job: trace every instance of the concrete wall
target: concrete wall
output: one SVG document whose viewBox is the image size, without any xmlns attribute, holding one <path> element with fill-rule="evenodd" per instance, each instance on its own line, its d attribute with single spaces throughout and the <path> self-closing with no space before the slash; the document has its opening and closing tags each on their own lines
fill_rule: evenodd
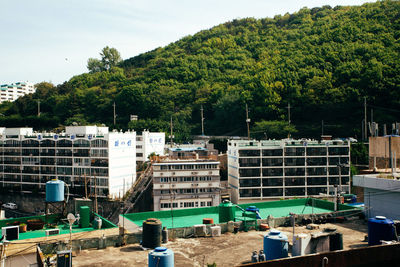
<svg viewBox="0 0 400 267">
<path fill-rule="evenodd" d="M 366 215 L 369 218 L 377 216 L 384 216 L 390 219 L 400 220 L 400 193 L 383 190 L 368 188 L 364 188 L 364 201 L 365 205 Z"/>
<path fill-rule="evenodd" d="M 374 157 L 375 159 L 375 166 L 379 169 L 390 168 L 390 152 L 395 152 L 397 160 L 397 166 L 400 166 L 400 137 L 390 137 L 390 143 L 389 141 L 389 137 L 369 137 L 369 167 L 372 169 L 374 166 Z"/>
<path fill-rule="evenodd" d="M 356 266 L 359 267 L 382 266 L 397 266 L 400 261 L 400 244 L 390 244 L 392 245 L 374 246 L 347 250 L 328 252 L 303 256 L 299 257 L 295 257 L 257 263 L 244 264 L 239 266 L 269 267 L 294 266 L 299 267 L 322 266 L 329 266 L 352 267 Z"/>
<path fill-rule="evenodd" d="M 364 194 L 365 212 L 367 217 L 374 217 L 378 215 L 386 217 L 392 219 L 400 219 L 400 180 L 395 179 L 377 178 L 380 176 L 374 175 L 355 175 L 353 178 L 353 184 L 364 188 Z"/>
<path fill-rule="evenodd" d="M 15 266 L 22 267 L 29 267 L 36 266 L 33 264 L 37 264 L 37 262 L 36 253 L 28 253 L 30 254 L 19 255 L 7 258 L 6 257 L 5 266 L 3 267 L 17 267 Z"/>
</svg>

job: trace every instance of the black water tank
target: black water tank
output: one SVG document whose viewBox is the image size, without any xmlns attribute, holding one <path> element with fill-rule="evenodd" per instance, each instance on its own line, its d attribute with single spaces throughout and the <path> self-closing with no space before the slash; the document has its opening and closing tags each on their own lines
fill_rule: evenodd
<svg viewBox="0 0 400 267">
<path fill-rule="evenodd" d="M 162 224 L 160 220 L 154 218 L 150 218 L 143 222 L 142 242 L 142 246 L 146 248 L 153 248 L 160 247 L 161 245 L 161 240 Z"/>
<path fill-rule="evenodd" d="M 330 235 L 329 238 L 330 251 L 343 250 L 343 234 L 338 232 L 337 232 Z"/>
</svg>

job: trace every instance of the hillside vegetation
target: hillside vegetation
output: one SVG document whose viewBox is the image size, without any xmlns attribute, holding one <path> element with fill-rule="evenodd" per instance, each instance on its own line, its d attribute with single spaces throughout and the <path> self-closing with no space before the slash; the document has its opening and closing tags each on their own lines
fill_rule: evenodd
<svg viewBox="0 0 400 267">
<path fill-rule="evenodd" d="M 0 106 L 0 123 L 4 126 L 32 126 L 36 128 L 54 128 L 63 125 L 92 123 L 105 124 L 113 128 L 113 103 L 116 102 L 117 128 L 149 129 L 153 131 L 169 131 L 169 124 L 172 116 L 175 137 L 180 141 L 188 140 L 191 134 L 201 134 L 200 108 L 203 104 L 205 120 L 205 133 L 209 135 L 246 135 L 245 106 L 247 102 L 254 137 L 283 137 L 289 132 L 298 137 L 315 137 L 321 135 L 321 120 L 325 124 L 324 133 L 339 136 L 360 136 L 364 97 L 367 98 L 368 107 L 374 109 L 373 119 L 380 124 L 394 122 L 399 115 L 400 93 L 400 1 L 382 1 L 353 7 L 339 7 L 303 8 L 296 13 L 262 19 L 249 18 L 231 21 L 183 38 L 171 44 L 123 61 L 117 66 L 104 71 L 80 74 L 57 86 L 47 83 L 40 83 L 35 94 L 24 97 L 13 103 L 7 103 Z M 129 122 L 130 113 L 139 115 L 139 122 Z M 291 107 L 291 125 L 286 125 L 288 120 L 288 103 Z M 41 102 L 41 116 L 37 117 L 37 99 Z"/>
</svg>

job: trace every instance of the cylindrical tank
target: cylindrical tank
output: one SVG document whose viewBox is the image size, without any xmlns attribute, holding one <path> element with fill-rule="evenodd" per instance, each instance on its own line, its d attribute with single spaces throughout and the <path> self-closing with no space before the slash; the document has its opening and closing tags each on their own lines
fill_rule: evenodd
<svg viewBox="0 0 400 267">
<path fill-rule="evenodd" d="M 162 243 L 168 243 L 168 229 L 165 227 L 163 227 L 162 234 Z"/>
<path fill-rule="evenodd" d="M 96 216 L 93 222 L 93 228 L 96 229 L 101 229 L 102 223 L 102 222 L 101 218 L 100 218 Z"/>
<path fill-rule="evenodd" d="M 156 247 L 154 251 L 149 252 L 148 257 L 148 266 L 151 267 L 174 267 L 174 255 L 173 251 L 164 247 Z"/>
<path fill-rule="evenodd" d="M 80 227 L 83 228 L 88 228 L 90 224 L 90 208 L 87 206 L 81 206 L 79 207 L 80 219 Z"/>
<path fill-rule="evenodd" d="M 329 241 L 330 251 L 342 250 L 343 248 L 343 234 L 338 232 L 336 232 L 329 235 Z"/>
<path fill-rule="evenodd" d="M 272 229 L 268 234 L 264 236 L 264 252 L 266 255 L 266 259 L 269 260 L 278 259 L 288 257 L 288 237 L 284 234 L 282 233 L 278 230 Z"/>
<path fill-rule="evenodd" d="M 260 250 L 259 253 L 259 262 L 267 261 L 266 260 L 266 256 L 263 251 L 264 250 Z"/>
<path fill-rule="evenodd" d="M 160 220 L 154 218 L 150 218 L 143 222 L 142 241 L 142 246 L 146 248 L 154 248 L 159 247 L 161 246 L 162 224 Z"/>
<path fill-rule="evenodd" d="M 383 216 L 375 216 L 377 217 L 368 219 L 368 245 L 376 245 L 381 244 L 381 240 L 391 241 L 391 240 L 395 239 L 394 225 L 393 221 Z"/>
<path fill-rule="evenodd" d="M 60 202 L 64 201 L 64 182 L 56 179 L 49 181 L 46 184 L 46 202 Z"/>
<path fill-rule="evenodd" d="M 219 223 L 222 223 L 230 221 L 234 221 L 235 215 L 236 206 L 232 203 L 229 201 L 226 200 L 220 204 L 219 207 Z"/>
<path fill-rule="evenodd" d="M 258 257 L 257 251 L 253 251 L 251 258 L 251 262 L 258 262 L 259 260 L 259 255 Z"/>
</svg>

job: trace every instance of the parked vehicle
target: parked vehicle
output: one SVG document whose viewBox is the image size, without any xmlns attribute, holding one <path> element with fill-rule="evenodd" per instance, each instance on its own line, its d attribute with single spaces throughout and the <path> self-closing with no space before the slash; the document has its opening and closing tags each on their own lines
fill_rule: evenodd
<svg viewBox="0 0 400 267">
<path fill-rule="evenodd" d="M 16 204 L 14 203 L 6 203 L 2 205 L 3 208 L 7 208 L 9 209 L 16 210 L 18 208 Z"/>
</svg>

